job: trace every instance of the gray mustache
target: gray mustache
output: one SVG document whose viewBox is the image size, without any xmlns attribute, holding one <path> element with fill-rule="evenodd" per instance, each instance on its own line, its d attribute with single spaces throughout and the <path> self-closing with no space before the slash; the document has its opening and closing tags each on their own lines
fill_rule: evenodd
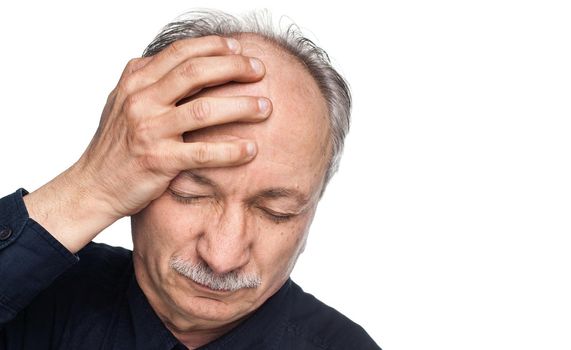
<svg viewBox="0 0 571 350">
<path fill-rule="evenodd" d="M 225 274 L 217 274 L 212 271 L 212 269 L 203 262 L 193 263 L 186 261 L 179 257 L 172 257 L 169 262 L 169 266 L 182 275 L 192 280 L 197 283 L 204 285 L 214 290 L 223 290 L 234 291 L 245 288 L 256 288 L 261 285 L 261 278 L 255 274 L 239 273 L 235 270 Z"/>
</svg>

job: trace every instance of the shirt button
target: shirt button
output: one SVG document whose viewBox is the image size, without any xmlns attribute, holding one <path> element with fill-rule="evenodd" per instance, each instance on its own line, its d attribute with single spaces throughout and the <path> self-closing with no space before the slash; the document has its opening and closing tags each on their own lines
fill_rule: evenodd
<svg viewBox="0 0 571 350">
<path fill-rule="evenodd" d="M 12 234 L 12 230 L 9 228 L 4 226 L 0 226 L 0 241 L 4 241 L 10 238 Z"/>
</svg>

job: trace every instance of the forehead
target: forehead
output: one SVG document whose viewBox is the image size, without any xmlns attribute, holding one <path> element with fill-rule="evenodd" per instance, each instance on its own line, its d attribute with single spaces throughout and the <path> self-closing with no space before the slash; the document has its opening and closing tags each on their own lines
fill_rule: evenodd
<svg viewBox="0 0 571 350">
<path fill-rule="evenodd" d="M 260 82 L 246 84 L 232 83 L 207 89 L 195 96 L 267 96 L 272 102 L 272 113 L 266 121 L 259 123 L 233 123 L 202 129 L 185 135 L 185 141 L 212 141 L 239 138 L 253 139 L 258 145 L 258 153 L 255 159 L 246 165 L 233 168 L 207 169 L 200 170 L 206 175 L 226 174 L 239 171 L 243 176 L 282 183 L 278 185 L 288 185 L 287 182 L 294 183 L 299 187 L 312 186 L 323 177 L 329 154 L 329 145 L 327 107 L 315 81 L 299 62 L 288 54 L 276 49 L 272 45 L 254 37 L 240 38 L 244 55 L 256 57 L 262 60 L 266 67 L 266 75 Z"/>
</svg>

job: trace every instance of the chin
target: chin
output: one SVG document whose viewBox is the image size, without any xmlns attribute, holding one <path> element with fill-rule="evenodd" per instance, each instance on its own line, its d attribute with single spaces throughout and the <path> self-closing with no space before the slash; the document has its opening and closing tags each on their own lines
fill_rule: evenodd
<svg viewBox="0 0 571 350">
<path fill-rule="evenodd" d="M 255 309 L 255 305 L 252 301 L 252 296 L 246 294 L 256 294 L 254 290 L 243 289 L 232 292 L 209 293 L 192 288 L 187 285 L 176 289 L 175 293 L 171 297 L 174 302 L 181 312 L 191 318 L 197 318 L 206 321 L 220 323 L 229 323 L 245 317 Z"/>
<path fill-rule="evenodd" d="M 206 321 L 225 324 L 235 321 L 244 317 L 249 313 L 249 309 L 244 310 L 240 307 L 232 303 L 226 304 L 220 301 L 197 296 L 194 296 L 182 301 L 180 305 L 184 312 L 186 314 L 191 318 L 197 318 Z"/>
</svg>

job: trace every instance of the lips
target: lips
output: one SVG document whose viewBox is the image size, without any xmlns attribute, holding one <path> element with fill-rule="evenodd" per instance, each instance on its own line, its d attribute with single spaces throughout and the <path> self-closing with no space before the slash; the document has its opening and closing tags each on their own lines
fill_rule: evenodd
<svg viewBox="0 0 571 350">
<path fill-rule="evenodd" d="M 204 291 L 215 294 L 228 294 L 233 292 L 230 290 L 221 290 L 213 289 L 209 287 L 184 276 L 181 276 L 191 283 L 194 288 L 199 290 Z"/>
</svg>

